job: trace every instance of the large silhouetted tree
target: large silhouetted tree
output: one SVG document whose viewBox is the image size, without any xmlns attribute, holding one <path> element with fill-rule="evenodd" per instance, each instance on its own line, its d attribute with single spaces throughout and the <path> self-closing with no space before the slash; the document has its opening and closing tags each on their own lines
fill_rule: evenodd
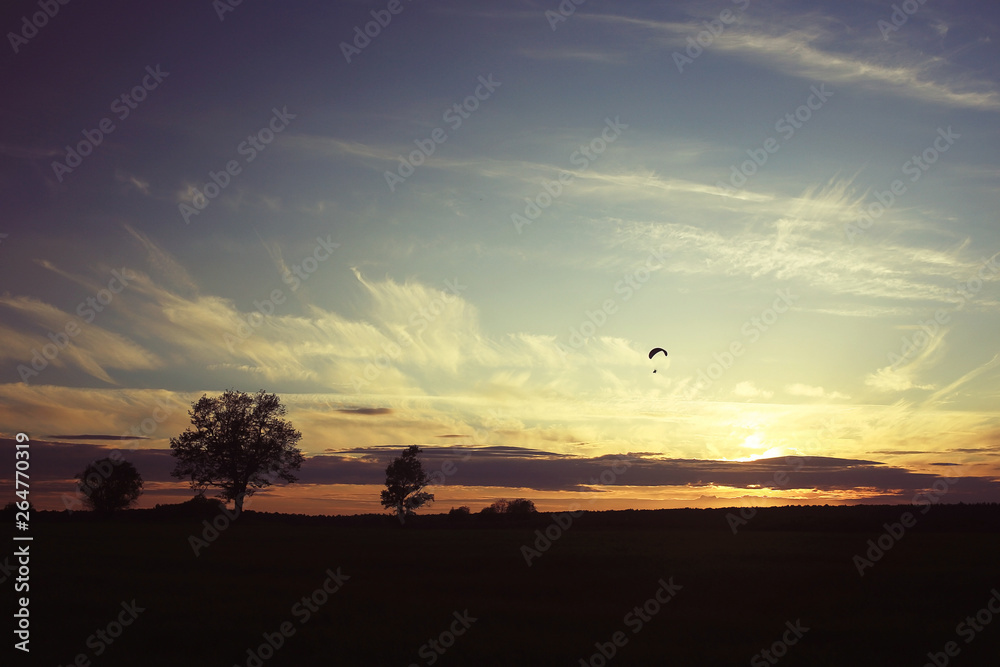
<svg viewBox="0 0 1000 667">
<path fill-rule="evenodd" d="M 84 470 L 75 476 L 78 480 L 78 489 L 85 497 L 84 503 L 91 509 L 97 512 L 107 513 L 130 507 L 142 493 L 143 481 L 135 467 L 127 461 L 104 458 L 88 464 Z"/>
<path fill-rule="evenodd" d="M 286 410 L 276 395 L 260 391 L 252 395 L 232 389 L 215 398 L 204 396 L 195 403 L 190 411 L 192 427 L 169 442 L 177 461 L 173 476 L 190 479 L 192 488 L 203 489 L 212 485 L 221 489 L 220 498 L 234 501 L 236 514 L 242 512 L 244 498 L 271 484 L 271 478 L 276 477 L 291 483 L 297 479 L 291 472 L 299 468 L 304 458 L 296 444 L 302 436 L 284 417 Z"/>
<path fill-rule="evenodd" d="M 429 478 L 423 470 L 421 462 L 417 459 L 417 454 L 421 451 L 416 445 L 412 445 L 404 451 L 402 455 L 391 462 L 386 469 L 386 490 L 381 491 L 381 502 L 383 507 L 393 510 L 402 523 L 406 516 L 413 516 L 417 508 L 434 499 L 434 495 L 423 491 L 429 482 Z"/>
</svg>

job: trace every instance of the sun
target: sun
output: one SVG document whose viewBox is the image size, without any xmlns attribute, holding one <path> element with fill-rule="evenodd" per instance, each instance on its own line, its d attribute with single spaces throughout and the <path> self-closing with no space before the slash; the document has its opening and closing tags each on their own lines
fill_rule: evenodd
<svg viewBox="0 0 1000 667">
<path fill-rule="evenodd" d="M 783 456 L 786 454 L 784 447 L 778 446 L 767 447 L 766 439 L 761 433 L 756 433 L 746 436 L 741 446 L 748 449 L 765 449 L 760 453 L 755 453 L 734 459 L 734 461 L 742 461 L 744 462 Z"/>
</svg>

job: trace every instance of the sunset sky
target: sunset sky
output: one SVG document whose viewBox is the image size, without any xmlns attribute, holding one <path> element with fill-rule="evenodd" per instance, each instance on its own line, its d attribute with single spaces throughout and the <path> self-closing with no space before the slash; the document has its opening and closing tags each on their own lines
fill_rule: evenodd
<svg viewBox="0 0 1000 667">
<path fill-rule="evenodd" d="M 35 0 L 5 6 L 0 139 L 0 418 L 5 488 L 11 488 L 14 434 L 32 437 L 32 498 L 39 509 L 62 509 L 76 472 L 117 446 L 147 480 L 139 507 L 183 500 L 193 492 L 170 475 L 169 439 L 187 428 L 191 404 L 204 394 L 264 389 L 282 397 L 306 458 L 296 484 L 260 492 L 249 509 L 330 514 L 383 511 L 377 500 L 387 462 L 412 443 L 424 448 L 425 471 L 440 471 L 430 512 L 524 496 L 545 510 L 909 501 L 943 477 L 956 478 L 942 501 L 1000 501 L 1000 78 L 1000 12 L 993 2 L 914 2 L 911 16 L 887 2 L 562 2 L 409 2 L 244 2 L 223 12 L 223 1 L 68 3 L 34 29 Z"/>
</svg>

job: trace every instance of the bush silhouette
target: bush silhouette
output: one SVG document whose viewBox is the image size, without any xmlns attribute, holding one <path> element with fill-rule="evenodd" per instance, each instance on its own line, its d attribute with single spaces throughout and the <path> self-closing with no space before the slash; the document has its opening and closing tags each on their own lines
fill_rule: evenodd
<svg viewBox="0 0 1000 667">
<path fill-rule="evenodd" d="M 500 499 L 488 506 L 483 508 L 480 512 L 480 516 L 490 518 L 525 519 L 537 513 L 534 503 L 530 500 L 522 498 L 512 500 L 506 499 Z"/>
<path fill-rule="evenodd" d="M 96 512 L 107 513 L 130 507 L 142 493 L 143 481 L 135 467 L 128 461 L 105 458 L 91 463 L 81 472 L 76 475 L 79 491 L 86 497 L 83 503 Z"/>
</svg>

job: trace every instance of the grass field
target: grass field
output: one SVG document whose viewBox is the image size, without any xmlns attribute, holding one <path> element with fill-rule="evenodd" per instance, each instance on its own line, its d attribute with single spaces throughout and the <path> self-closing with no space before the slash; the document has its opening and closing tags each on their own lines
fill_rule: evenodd
<svg viewBox="0 0 1000 667">
<path fill-rule="evenodd" d="M 81 653 L 93 665 L 581 665 L 719 665 L 924 665 L 951 640 L 961 649 L 950 665 L 996 665 L 1000 650 L 1000 614 L 968 640 L 955 627 L 984 608 L 1000 582 L 1000 506 L 939 506 L 906 531 L 861 577 L 853 561 L 906 507 L 764 509 L 734 536 L 721 510 L 593 513 L 580 516 L 527 566 L 522 550 L 553 522 L 548 514 L 523 524 L 448 523 L 445 517 L 421 517 L 410 523 L 310 520 L 245 513 L 195 556 L 188 538 L 203 531 L 200 519 L 127 518 L 104 522 L 56 515 L 34 521 L 31 568 L 32 654 L 16 664 L 71 665 Z M 91 635 L 112 623 L 132 599 L 142 610 L 110 645 Z M 249 655 L 284 625 L 281 648 L 258 663 Z M 316 594 L 313 611 L 300 603 L 339 570 L 341 587 L 334 594 Z M 671 600 L 653 604 L 662 580 L 676 586 Z M 759 654 L 776 643 L 780 659 Z M 607 660 L 596 651 L 598 642 L 615 655 Z M 433 639 L 449 646 L 437 652 L 428 642 Z"/>
</svg>

